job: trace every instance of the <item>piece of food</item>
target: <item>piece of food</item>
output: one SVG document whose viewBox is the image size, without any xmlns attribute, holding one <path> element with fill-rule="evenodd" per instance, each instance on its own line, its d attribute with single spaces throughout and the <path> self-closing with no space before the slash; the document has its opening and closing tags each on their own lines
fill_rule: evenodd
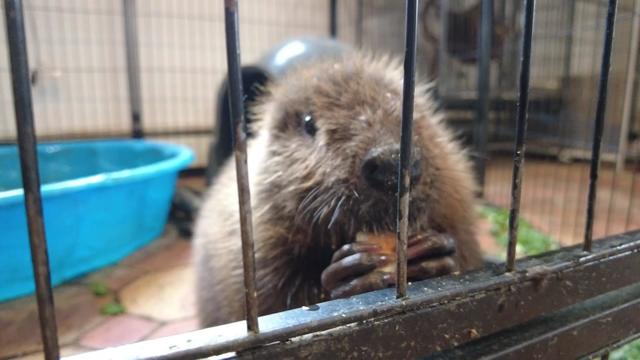
<svg viewBox="0 0 640 360">
<path fill-rule="evenodd" d="M 367 233 L 361 232 L 356 235 L 356 243 L 376 245 L 377 249 L 373 251 L 377 254 L 386 256 L 389 260 L 378 267 L 377 271 L 392 273 L 395 271 L 396 263 L 396 233 Z"/>
</svg>

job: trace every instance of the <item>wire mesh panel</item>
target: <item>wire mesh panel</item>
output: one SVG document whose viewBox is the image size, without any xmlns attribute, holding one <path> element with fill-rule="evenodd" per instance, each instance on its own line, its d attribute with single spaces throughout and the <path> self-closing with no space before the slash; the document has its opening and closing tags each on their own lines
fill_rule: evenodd
<svg viewBox="0 0 640 360">
<path fill-rule="evenodd" d="M 534 33 L 534 55 L 532 61 L 532 81 L 553 74 L 550 84 L 557 88 L 555 99 L 530 102 L 530 116 L 528 142 L 529 157 L 523 190 L 523 217 L 554 240 L 566 244 L 579 243 L 584 236 L 586 203 L 584 196 L 588 187 L 588 164 L 584 161 L 590 157 L 589 148 L 593 137 L 592 130 L 602 44 L 601 38 L 607 7 L 606 2 L 577 1 L 563 2 L 565 8 L 549 11 L 544 8 L 559 6 L 542 1 L 536 5 L 540 13 L 563 13 L 562 20 L 552 16 L 538 16 Z M 632 58 L 630 37 L 634 30 L 633 1 L 621 1 L 618 16 L 613 46 L 612 63 L 603 137 L 601 176 L 598 187 L 599 194 L 595 210 L 594 235 L 600 237 L 633 229 L 638 225 L 624 226 L 624 221 L 633 210 L 629 205 L 636 197 L 631 185 L 637 171 L 637 154 L 630 150 L 625 153 L 625 166 L 621 167 L 614 163 L 616 152 L 622 139 L 631 133 L 620 136 L 629 62 Z M 507 206 L 509 199 L 505 185 L 508 178 L 510 157 L 499 142 L 489 140 L 491 151 L 489 160 L 487 200 L 499 206 Z M 503 120 L 499 128 L 509 124 Z M 536 55 L 539 51 L 550 56 Z M 496 118 L 502 117 L 501 113 L 495 113 Z M 506 110 L 506 117 L 513 116 Z M 536 90 L 532 84 L 532 94 Z M 636 90 L 628 90 L 629 95 Z M 562 72 L 555 71 L 564 67 Z"/>
</svg>

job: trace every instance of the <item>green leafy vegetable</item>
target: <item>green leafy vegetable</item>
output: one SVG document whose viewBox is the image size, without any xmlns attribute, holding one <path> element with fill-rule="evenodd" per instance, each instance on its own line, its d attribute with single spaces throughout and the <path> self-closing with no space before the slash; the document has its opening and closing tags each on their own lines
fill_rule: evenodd
<svg viewBox="0 0 640 360">
<path fill-rule="evenodd" d="M 109 294 L 109 290 L 106 284 L 105 284 L 101 282 L 97 281 L 89 284 L 89 286 L 93 294 L 97 296 L 105 296 Z"/>
<path fill-rule="evenodd" d="M 612 360 L 635 360 L 640 359 L 640 339 L 630 343 L 616 350 L 611 353 L 609 358 Z"/>
<path fill-rule="evenodd" d="M 516 250 L 518 255 L 529 256 L 539 254 L 559 247 L 557 243 L 549 236 L 537 230 L 529 223 L 520 217 L 518 229 L 518 242 Z M 491 232 L 500 247 L 506 248 L 508 241 L 508 226 L 509 212 L 505 209 L 484 206 L 479 209 L 481 215 L 489 220 L 491 224 Z"/>
<path fill-rule="evenodd" d="M 115 300 L 113 301 L 108 303 L 104 305 L 101 309 L 101 313 L 105 315 L 109 315 L 112 316 L 121 314 L 126 312 L 126 310 L 124 306 Z"/>
</svg>

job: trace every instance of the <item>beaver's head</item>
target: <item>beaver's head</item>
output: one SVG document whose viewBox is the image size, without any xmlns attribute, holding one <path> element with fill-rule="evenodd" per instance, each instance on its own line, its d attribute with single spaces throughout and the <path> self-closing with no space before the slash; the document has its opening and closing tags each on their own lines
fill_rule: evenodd
<svg viewBox="0 0 640 360">
<path fill-rule="evenodd" d="M 283 202 L 282 211 L 292 213 L 297 225 L 314 233 L 342 234 L 339 237 L 352 237 L 357 231 L 394 231 L 396 224 L 396 199 L 400 153 L 403 72 L 399 62 L 386 59 L 376 59 L 357 56 L 337 61 L 320 63 L 294 71 L 269 89 L 258 111 L 264 121 L 262 130 L 269 139 L 262 184 L 273 200 Z M 448 153 L 458 150 L 436 116 L 426 88 L 419 86 L 416 90 L 413 127 L 411 175 L 411 229 L 416 232 L 427 226 L 429 215 L 440 198 L 448 195 L 441 192 L 448 178 L 443 161 L 450 161 Z M 341 243 L 353 239 L 338 239 Z"/>
</svg>

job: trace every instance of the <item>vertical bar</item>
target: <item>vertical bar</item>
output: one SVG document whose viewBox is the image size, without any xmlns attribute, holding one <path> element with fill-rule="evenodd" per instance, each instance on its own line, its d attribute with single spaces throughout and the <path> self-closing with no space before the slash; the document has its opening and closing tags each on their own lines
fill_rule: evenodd
<svg viewBox="0 0 640 360">
<path fill-rule="evenodd" d="M 610 223 L 614 194 L 618 177 L 625 167 L 630 123 L 632 118 L 632 108 L 634 101 L 634 87 L 636 79 L 636 72 L 638 56 L 638 43 L 640 40 L 640 1 L 634 0 L 634 5 L 633 10 L 630 14 L 632 18 L 631 21 L 631 35 L 629 45 L 629 55 L 626 72 L 627 76 L 625 84 L 625 93 L 623 103 L 623 110 L 621 126 L 619 136 L 619 145 L 616 157 L 615 169 L 610 189 L 609 199 L 607 208 L 605 226 L 605 237 L 609 234 Z"/>
<path fill-rule="evenodd" d="M 561 88 L 567 89 L 569 85 L 569 79 L 571 75 L 571 71 L 573 44 L 573 30 L 575 19 L 576 5 L 574 0 L 568 0 L 566 21 L 564 29 L 564 51 L 563 76 Z M 564 219 L 566 214 L 565 208 L 567 200 L 569 176 L 569 164 L 558 163 L 564 170 L 561 180 L 562 186 L 561 194 L 562 198 L 559 210 L 560 214 L 557 218 L 558 222 L 558 239 L 563 236 Z M 559 120 L 557 124 L 556 134 L 559 136 L 558 143 L 562 147 L 562 139 L 566 137 L 567 126 L 565 121 Z M 553 184 L 558 183 L 559 171 L 554 172 L 552 185 L 554 189 L 554 198 L 556 197 L 555 192 L 557 186 Z"/>
<path fill-rule="evenodd" d="M 241 231 L 242 251 L 247 325 L 249 332 L 259 333 L 255 264 L 253 231 L 252 226 L 252 215 L 247 165 L 247 150 L 246 146 L 247 132 L 243 100 L 243 94 L 241 74 L 241 67 L 238 10 L 238 0 L 225 0 L 225 32 L 229 86 L 230 110 L 234 125 L 232 129 L 237 180 Z"/>
<path fill-rule="evenodd" d="M 337 38 L 337 0 L 330 0 L 330 25 L 329 23 L 330 29 L 330 36 L 333 38 Z"/>
<path fill-rule="evenodd" d="M 441 25 L 440 38 L 438 44 L 437 75 L 436 73 L 429 76 L 437 76 L 438 80 L 436 84 L 439 96 L 447 95 L 451 86 L 445 87 L 445 80 L 448 80 L 449 76 L 448 71 L 449 58 L 448 54 L 449 24 L 449 1 L 440 1 L 439 6 L 440 4 L 439 14 Z"/>
<path fill-rule="evenodd" d="M 632 171 L 630 187 L 628 197 L 629 198 L 625 220 L 624 231 L 630 230 L 631 219 L 634 212 L 634 205 L 636 194 L 636 186 L 635 186 L 637 174 L 640 172 L 640 166 L 639 162 L 640 158 L 640 154 L 636 154 L 634 157 L 633 163 L 631 166 Z M 638 98 L 639 88 L 635 84 L 633 87 L 632 103 L 631 108 L 636 109 L 637 107 L 636 102 Z M 633 16 L 640 16 L 637 13 Z M 638 71 L 637 67 L 634 71 Z"/>
<path fill-rule="evenodd" d="M 405 41 L 404 72 L 402 107 L 402 112 L 400 162 L 398 173 L 399 180 L 398 184 L 397 233 L 398 242 L 396 247 L 397 255 L 397 298 L 406 297 L 407 279 L 407 248 L 410 190 L 411 185 L 410 176 L 410 170 L 412 143 L 412 130 L 415 84 L 415 66 L 417 35 L 417 14 L 418 0 L 407 0 L 405 20 L 406 24 Z"/>
<path fill-rule="evenodd" d="M 125 35 L 127 70 L 127 76 L 129 91 L 129 96 L 132 120 L 132 136 L 135 138 L 143 138 L 142 117 L 141 90 L 140 79 L 140 67 L 138 49 L 137 16 L 136 13 L 136 0 L 123 0 L 124 31 Z"/>
<path fill-rule="evenodd" d="M 519 75 L 519 97 L 517 107 L 517 111 L 516 134 L 512 178 L 511 191 L 511 202 L 509 218 L 508 243 L 506 267 L 507 271 L 513 271 L 515 267 L 516 248 L 517 242 L 518 223 L 520 208 L 520 201 L 522 186 L 522 175 L 524 168 L 525 145 L 524 143 L 527 126 L 529 85 L 531 52 L 534 15 L 535 0 L 525 0 L 523 36 Z"/>
<path fill-rule="evenodd" d="M 493 0 L 482 0 L 480 31 L 478 33 L 478 59 L 478 104 L 473 136 L 476 155 L 476 174 L 478 178 L 479 190 L 481 197 L 484 193 L 487 151 L 487 131 L 489 118 L 490 84 L 490 75 L 493 23 Z"/>
<path fill-rule="evenodd" d="M 563 88 L 566 88 L 568 85 L 568 81 L 571 75 L 571 67 L 573 51 L 573 30 L 575 19 L 575 9 L 576 5 L 575 0 L 568 0 L 569 4 L 568 7 L 569 11 L 565 28 L 565 32 L 564 37 L 565 39 L 564 46 L 565 44 L 564 51 L 565 56 L 563 66 Z"/>
<path fill-rule="evenodd" d="M 29 70 L 22 0 L 5 0 L 5 14 L 14 99 L 14 103 L 21 171 L 23 184 L 32 263 L 34 273 L 41 335 L 43 343 L 45 358 L 51 360 L 59 358 L 59 349 L 55 316 L 54 301 L 52 292 L 40 189 L 39 171 L 37 159 L 37 150 L 33 114 L 33 107 L 31 95 Z"/>
<path fill-rule="evenodd" d="M 631 177 L 631 186 L 629 194 L 629 201 L 627 209 L 627 213 L 625 217 L 625 224 L 624 231 L 628 230 L 631 223 L 631 216 L 634 211 L 633 203 L 634 204 L 636 189 L 635 191 L 636 176 L 639 171 L 638 168 L 637 157 L 634 163 L 633 173 Z"/>
<path fill-rule="evenodd" d="M 625 95 L 623 104 L 622 125 L 620 131 L 620 135 L 619 146 L 616 158 L 616 173 L 622 171 L 624 167 L 628 145 L 628 135 L 632 112 L 633 94 L 633 88 L 635 83 L 638 58 L 638 50 L 640 38 L 640 1 L 634 0 L 634 7 L 631 13 L 632 19 L 630 43 L 630 53 L 626 73 L 627 75 L 625 87 Z"/>
<path fill-rule="evenodd" d="M 363 43 L 363 30 L 364 24 L 363 26 L 364 16 L 364 0 L 358 0 L 356 6 L 357 7 L 356 12 L 356 33 L 355 31 L 356 44 L 361 47 Z"/>
<path fill-rule="evenodd" d="M 609 0 L 607 13 L 605 34 L 604 35 L 604 44 L 601 62 L 600 76 L 598 94 L 592 150 L 592 155 L 590 169 L 590 177 L 586 219 L 585 234 L 583 248 L 586 251 L 591 251 L 592 243 L 592 236 L 596 198 L 598 175 L 600 160 L 601 145 L 604 128 L 604 119 L 606 108 L 608 82 L 615 24 L 615 20 L 617 5 L 617 0 Z"/>
</svg>

